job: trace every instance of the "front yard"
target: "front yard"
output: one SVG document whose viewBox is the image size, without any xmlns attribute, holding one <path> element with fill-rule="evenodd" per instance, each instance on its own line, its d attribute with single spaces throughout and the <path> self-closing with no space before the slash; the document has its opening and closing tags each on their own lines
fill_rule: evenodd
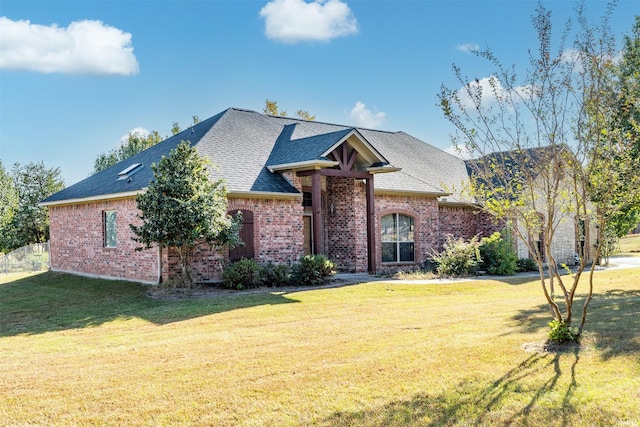
<svg viewBox="0 0 640 427">
<path fill-rule="evenodd" d="M 274 426 L 299 425 L 342 426 L 435 425 L 640 425 L 640 270 L 600 271 L 582 348 L 559 353 L 526 352 L 522 345 L 543 342 L 550 318 L 538 283 L 519 279 L 423 285 L 382 282 L 296 292 L 235 295 L 210 298 L 163 301 L 148 298 L 142 285 L 89 279 L 54 273 L 0 278 L 0 425 L 208 425 Z"/>
</svg>

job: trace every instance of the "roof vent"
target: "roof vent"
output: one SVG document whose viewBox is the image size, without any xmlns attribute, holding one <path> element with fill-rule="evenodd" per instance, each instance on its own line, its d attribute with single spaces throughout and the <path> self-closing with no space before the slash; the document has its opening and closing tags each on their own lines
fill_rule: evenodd
<svg viewBox="0 0 640 427">
<path fill-rule="evenodd" d="M 131 180 L 131 176 L 137 172 L 142 168 L 143 164 L 141 163 L 135 163 L 118 173 L 118 180 L 122 180 L 127 179 L 129 183 Z"/>
</svg>

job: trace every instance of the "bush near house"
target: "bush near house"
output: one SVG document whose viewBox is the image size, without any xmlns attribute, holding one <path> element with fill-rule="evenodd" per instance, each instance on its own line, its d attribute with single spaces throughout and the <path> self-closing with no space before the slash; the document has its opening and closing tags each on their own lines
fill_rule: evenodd
<svg viewBox="0 0 640 427">
<path fill-rule="evenodd" d="M 316 286 L 322 284 L 326 278 L 335 274 L 335 263 L 330 260 L 324 255 L 307 255 L 300 258 L 298 262 L 292 267 L 292 281 L 300 286 Z"/>
<path fill-rule="evenodd" d="M 437 264 L 436 271 L 439 275 L 450 276 L 466 276 L 471 275 L 477 272 L 479 264 L 481 261 L 479 248 L 480 244 L 478 236 L 474 236 L 471 240 L 466 241 L 462 238 L 454 239 L 452 235 L 447 235 L 442 251 L 432 253 L 432 260 Z"/>
<path fill-rule="evenodd" d="M 482 271 L 494 275 L 512 275 L 519 271 L 519 261 L 507 233 L 506 239 L 500 232 L 495 232 L 489 237 L 485 237 L 480 240 L 478 235 L 467 241 L 462 238 L 455 239 L 451 236 L 447 236 L 442 251 L 433 253 L 429 265 L 425 264 L 425 270 L 432 271 L 433 263 L 435 263 L 435 270 L 438 275 L 449 276 L 468 276 Z"/>
<path fill-rule="evenodd" d="M 261 268 L 261 281 L 263 286 L 270 287 L 281 287 L 286 286 L 290 283 L 291 277 L 291 272 L 289 267 L 283 264 L 276 264 L 272 262 L 269 262 Z"/>
<path fill-rule="evenodd" d="M 256 288 L 261 286 L 274 287 L 279 287 L 291 285 L 302 286 L 316 286 L 322 284 L 326 278 L 335 274 L 335 264 L 324 255 L 308 255 L 302 257 L 291 269 L 285 265 L 272 263 L 261 266 L 253 259 L 243 259 L 227 266 L 222 273 L 223 287 L 238 290 Z"/>
<path fill-rule="evenodd" d="M 231 264 L 224 269 L 222 276 L 224 287 L 238 290 L 255 288 L 260 286 L 261 282 L 261 268 L 254 259 L 248 259 L 244 258 L 232 264 Z"/>
<path fill-rule="evenodd" d="M 534 259 L 528 258 L 519 258 L 517 261 L 517 271 L 520 272 L 524 272 L 537 271 L 538 267 Z"/>
<path fill-rule="evenodd" d="M 503 234 L 499 232 L 495 232 L 489 237 L 485 237 L 481 239 L 479 248 L 481 260 L 479 268 L 484 271 L 492 275 L 498 275 L 502 276 L 515 274 L 518 270 L 518 259 L 517 255 L 513 249 L 512 241 L 507 232 L 503 238 Z"/>
</svg>

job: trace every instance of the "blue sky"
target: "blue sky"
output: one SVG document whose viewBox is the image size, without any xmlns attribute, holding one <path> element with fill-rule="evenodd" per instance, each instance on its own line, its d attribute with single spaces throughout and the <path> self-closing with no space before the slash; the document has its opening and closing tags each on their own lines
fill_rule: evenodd
<svg viewBox="0 0 640 427">
<path fill-rule="evenodd" d="M 282 0 L 263 1 L 115 0 L 56 1 L 0 0 L 0 159 L 7 170 L 16 162 L 43 161 L 49 167 L 60 167 L 67 186 L 90 175 L 96 155 L 116 147 L 127 133 L 138 128 L 157 131 L 167 137 L 174 121 L 187 128 L 195 114 L 202 120 L 232 106 L 261 111 L 268 97 L 292 115 L 301 108 L 322 121 L 394 131 L 402 130 L 440 148 L 447 149 L 452 128 L 435 104 L 441 83 L 456 88 L 451 65 L 457 63 L 470 78 L 488 78 L 494 70 L 468 52 L 468 47 L 492 48 L 504 64 L 516 64 L 524 72 L 528 49 L 536 49 L 536 38 L 530 20 L 538 2 L 521 0 L 484 1 Z M 629 33 L 640 8 L 638 0 L 621 0 L 613 13 L 612 28 L 617 37 Z M 573 12 L 576 1 L 545 1 L 552 12 L 557 35 Z M 586 1 L 588 13 L 595 20 L 605 12 L 605 1 Z"/>
</svg>

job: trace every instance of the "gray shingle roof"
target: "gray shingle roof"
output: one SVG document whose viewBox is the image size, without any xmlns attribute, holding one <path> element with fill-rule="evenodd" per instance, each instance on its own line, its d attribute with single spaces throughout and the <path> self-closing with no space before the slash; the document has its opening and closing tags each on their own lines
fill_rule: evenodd
<svg viewBox="0 0 640 427">
<path fill-rule="evenodd" d="M 212 179 L 225 178 L 230 193 L 259 192 L 263 193 L 300 194 L 280 173 L 270 173 L 266 166 L 322 159 L 324 152 L 355 129 L 372 146 L 394 166 L 402 168 L 399 172 L 380 174 L 375 177 L 376 190 L 419 192 L 429 194 L 445 194 L 454 186 L 468 179 L 465 162 L 402 132 L 385 132 L 326 123 L 270 116 L 247 110 L 230 108 L 185 130 L 178 134 L 101 172 L 91 176 L 45 199 L 44 204 L 78 199 L 106 197 L 110 195 L 142 190 L 152 181 L 153 175 L 149 166 L 164 157 L 183 140 L 189 140 L 201 154 L 207 156 L 218 168 L 210 172 Z M 135 163 L 142 163 L 142 167 L 130 179 L 118 180 L 118 173 Z"/>
<path fill-rule="evenodd" d="M 330 160 L 321 155 L 332 146 L 350 133 L 352 129 L 346 129 L 324 134 L 313 135 L 293 140 L 292 136 L 297 126 L 295 123 L 284 127 L 283 131 L 277 140 L 267 162 L 267 166 L 302 162 L 312 160 Z"/>
</svg>

